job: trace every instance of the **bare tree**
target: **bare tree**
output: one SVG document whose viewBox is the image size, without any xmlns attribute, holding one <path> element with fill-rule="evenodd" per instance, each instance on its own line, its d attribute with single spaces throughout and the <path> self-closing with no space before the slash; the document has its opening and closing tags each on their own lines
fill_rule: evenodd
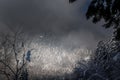
<svg viewBox="0 0 120 80">
<path fill-rule="evenodd" d="M 22 74 L 26 72 L 26 73 L 27 74 L 27 70 L 26 68 L 27 62 L 25 58 L 26 51 L 27 51 L 25 47 L 25 41 L 23 37 L 23 35 L 21 31 L 15 31 L 17 32 L 13 32 L 9 34 L 4 34 L 0 35 L 0 73 L 1 75 L 5 75 L 5 76 L 7 80 L 27 80 L 27 78 L 26 79 L 25 78 L 21 78 L 23 77 Z M 26 75 L 26 77 L 28 76 Z"/>
</svg>

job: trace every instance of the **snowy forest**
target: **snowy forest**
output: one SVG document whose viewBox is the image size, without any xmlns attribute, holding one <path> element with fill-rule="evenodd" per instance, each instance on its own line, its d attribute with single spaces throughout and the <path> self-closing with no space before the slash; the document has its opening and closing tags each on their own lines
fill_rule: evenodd
<svg viewBox="0 0 120 80">
<path fill-rule="evenodd" d="M 120 80 L 120 0 L 62 0 L 51 0 L 51 2 L 48 0 L 43 1 L 39 1 L 35 0 L 35 2 L 32 0 L 29 1 L 25 0 L 20 1 L 10 0 L 12 1 L 4 0 L 6 1 L 0 0 L 0 58 L 0 80 Z"/>
</svg>

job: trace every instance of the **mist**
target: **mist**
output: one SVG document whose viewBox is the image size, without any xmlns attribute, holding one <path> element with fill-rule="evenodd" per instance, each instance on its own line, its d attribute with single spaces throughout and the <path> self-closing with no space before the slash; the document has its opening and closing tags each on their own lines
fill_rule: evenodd
<svg viewBox="0 0 120 80">
<path fill-rule="evenodd" d="M 0 32 L 7 33 L 11 31 L 22 30 L 27 37 L 28 42 L 31 42 L 28 49 L 34 48 L 36 50 L 32 52 L 32 62 L 29 64 L 33 67 L 34 67 L 33 71 L 37 66 L 37 69 L 41 67 L 42 71 L 43 70 L 54 72 L 53 69 L 57 68 L 56 69 L 56 71 L 61 71 L 65 69 L 68 70 L 65 72 L 69 72 L 69 68 L 71 70 L 75 68 L 75 66 L 80 59 L 83 53 L 85 58 L 86 53 L 88 58 L 88 53 L 85 52 L 88 50 L 93 51 L 96 47 L 97 43 L 102 40 L 106 40 L 110 38 L 112 30 L 107 30 L 101 27 L 103 23 L 103 21 L 99 22 L 98 24 L 94 24 L 90 21 L 85 19 L 85 13 L 89 4 L 89 0 L 79 0 L 72 4 L 70 4 L 68 0 L 0 0 Z M 83 52 L 79 52 L 79 54 L 75 53 L 81 49 L 85 51 Z M 46 66 L 49 62 L 51 64 L 47 66 Z M 41 63 L 38 64 L 38 63 L 41 59 Z M 41 56 L 39 59 L 36 57 Z M 57 58 L 61 58 L 61 63 L 60 60 Z M 56 62 L 52 62 L 55 61 L 56 59 Z"/>
</svg>

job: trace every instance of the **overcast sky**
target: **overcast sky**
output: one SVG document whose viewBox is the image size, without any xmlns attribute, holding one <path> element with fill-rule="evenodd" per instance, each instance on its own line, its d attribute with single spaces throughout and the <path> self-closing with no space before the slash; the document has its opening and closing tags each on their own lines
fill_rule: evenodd
<svg viewBox="0 0 120 80">
<path fill-rule="evenodd" d="M 51 39 L 53 36 L 55 37 L 67 45 L 80 45 L 90 47 L 95 47 L 95 46 L 99 40 L 103 40 L 108 38 L 110 35 L 108 30 L 106 30 L 100 26 L 104 23 L 101 22 L 97 24 L 94 24 L 90 21 L 86 20 L 85 15 L 85 13 L 89 4 L 89 0 L 79 0 L 71 4 L 70 5 L 69 0 L 0 0 L 0 31 L 7 31 L 7 27 L 11 27 L 15 29 L 17 25 L 17 27 L 22 27 L 24 31 L 32 37 L 38 35 L 36 36 L 43 34 L 41 35 L 47 34 Z"/>
</svg>

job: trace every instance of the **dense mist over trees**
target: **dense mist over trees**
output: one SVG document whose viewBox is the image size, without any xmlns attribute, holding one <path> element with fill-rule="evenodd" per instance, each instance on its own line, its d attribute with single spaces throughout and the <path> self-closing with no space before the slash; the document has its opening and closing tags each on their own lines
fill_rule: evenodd
<svg viewBox="0 0 120 80">
<path fill-rule="evenodd" d="M 88 7 L 86 14 L 86 18 L 88 19 L 92 19 L 93 23 L 95 23 L 99 22 L 103 20 L 105 22 L 103 23 L 105 28 L 111 28 L 114 30 L 112 38 L 107 40 L 107 37 L 103 40 L 99 40 L 95 49 L 91 48 L 95 44 L 96 40 L 95 41 L 92 34 L 89 35 L 86 31 L 81 34 L 79 34 L 78 22 L 72 17 L 77 17 L 72 14 L 68 15 L 71 11 L 67 6 L 75 3 L 72 3 L 78 0 L 68 0 L 64 7 L 67 7 L 68 11 L 64 13 L 60 14 L 59 10 L 64 11 L 60 8 L 52 8 L 56 6 L 54 6 L 50 7 L 52 3 L 53 2 L 48 3 L 47 0 L 41 2 L 45 3 L 46 1 L 47 8 L 44 3 L 43 9 L 41 6 L 37 7 L 39 5 L 32 7 L 37 3 L 36 0 L 35 1 L 33 5 L 32 0 L 28 3 L 28 7 L 25 10 L 25 14 L 21 13 L 25 16 L 21 16 L 17 17 L 20 11 L 15 8 L 13 10 L 13 7 L 17 6 L 20 10 L 24 11 L 23 7 L 21 7 L 21 3 L 22 5 L 24 1 L 23 1 L 19 4 L 18 2 L 16 3 L 20 5 L 16 5 L 12 6 L 12 9 L 13 14 L 6 8 L 4 7 L 6 11 L 5 12 L 8 10 L 9 14 L 5 14 L 5 19 L 9 19 L 13 21 L 7 21 L 12 23 L 5 24 L 7 25 L 9 30 L 3 31 L 1 31 L 0 36 L 0 80 L 120 80 L 120 26 L 120 18 L 120 10 L 119 6 L 120 2 L 119 0 L 92 0 Z M 21 28 L 26 26 L 25 25 L 21 27 L 22 26 L 17 26 L 15 25 L 20 25 L 22 21 L 27 23 L 27 28 Z M 53 10 L 55 16 L 53 21 L 51 21 L 51 16 Z M 28 35 L 27 30 L 29 27 L 33 33 Z M 51 13 L 49 14 L 47 11 L 47 17 L 45 17 L 44 10 L 45 12 L 50 9 Z M 39 32 L 34 32 L 33 27 L 34 26 L 40 26 L 41 28 L 37 27 L 35 30 Z M 51 36 L 51 32 L 60 36 L 55 37 Z M 49 20 L 45 19 L 46 20 L 42 22 L 43 19 L 49 17 Z M 34 15 L 31 13 L 27 13 L 33 11 L 35 11 Z M 91 30 L 92 25 L 91 27 L 88 23 L 87 25 Z M 69 33 L 70 34 L 67 38 L 65 35 Z M 79 40 L 79 37 L 75 35 L 82 35 Z M 56 19 L 59 14 L 60 19 Z M 16 22 L 16 17 L 20 18 Z M 49 27 L 51 23 L 52 26 L 47 29 L 48 25 Z M 55 1 L 56 3 L 60 5 L 59 2 Z M 38 24 L 41 23 L 45 23 L 43 27 L 42 25 L 44 24 Z M 69 28 L 68 23 L 71 23 Z M 24 15 L 29 14 L 29 16 L 25 17 L 27 16 Z M 30 11 L 29 8 L 33 7 L 32 8 Z M 42 9 L 42 11 L 39 11 L 39 9 Z M 10 15 L 9 17 L 7 16 L 6 18 L 6 15 Z M 10 17 L 14 16 L 14 19 Z M 75 20 L 75 23 L 72 23 L 74 20 Z M 75 24 L 76 22 L 77 24 L 77 28 Z M 40 32 L 37 29 L 41 29 Z M 36 37 L 35 35 L 34 37 L 35 33 L 37 33 Z M 88 48 L 88 45 L 90 45 L 90 48 Z M 65 3 L 65 1 L 60 2 Z M 47 36 L 44 34 L 46 32 Z M 63 38 L 61 36 L 64 34 Z M 91 43 L 90 39 L 91 40 L 93 40 Z M 10 6 L 12 5 L 8 5 L 6 6 Z M 43 34 L 45 35 L 41 35 L 41 33 Z M 92 35 L 92 39 L 91 39 L 91 35 Z M 99 37 L 95 37 L 95 39 L 97 38 Z M 78 41 L 80 40 L 84 40 L 82 41 Z M 83 2 L 84 4 L 84 1 L 80 1 Z M 36 17 L 33 16 L 37 15 Z M 97 30 L 96 28 L 94 31 Z M 102 32 L 106 33 L 105 31 Z M 23 5 L 26 6 L 26 4 Z M 49 24 L 47 24 L 48 21 Z M 84 36 L 87 35 L 87 37 Z M 43 5 L 42 3 L 40 4 Z M 13 15 L 16 14 L 15 16 Z M 15 9 L 15 13 L 14 10 Z M 28 8 L 28 12 L 27 11 Z"/>
</svg>

